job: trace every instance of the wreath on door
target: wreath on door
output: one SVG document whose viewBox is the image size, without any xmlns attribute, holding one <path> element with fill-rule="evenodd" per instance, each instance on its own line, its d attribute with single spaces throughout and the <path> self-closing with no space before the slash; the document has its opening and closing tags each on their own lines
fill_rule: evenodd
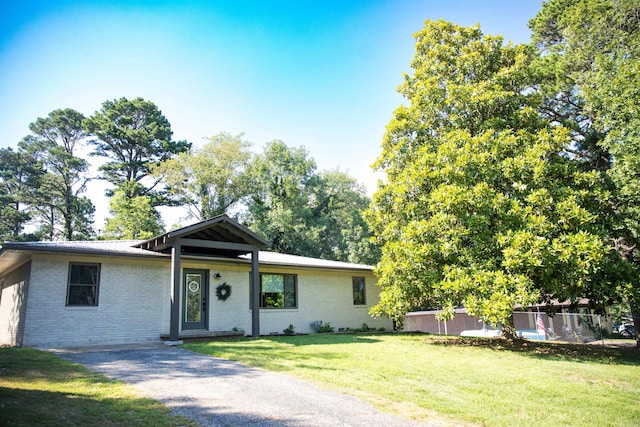
<svg viewBox="0 0 640 427">
<path fill-rule="evenodd" d="M 216 288 L 216 295 L 219 300 L 224 301 L 230 297 L 231 293 L 231 286 L 224 282 Z"/>
</svg>

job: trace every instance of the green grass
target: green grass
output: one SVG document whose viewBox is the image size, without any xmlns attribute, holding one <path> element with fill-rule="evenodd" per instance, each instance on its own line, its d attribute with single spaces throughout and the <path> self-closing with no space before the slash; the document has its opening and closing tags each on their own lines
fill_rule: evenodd
<svg viewBox="0 0 640 427">
<path fill-rule="evenodd" d="M 429 422 L 470 423 L 492 426 L 534 425 L 538 426 L 639 426 L 640 419 L 640 349 L 605 349 L 597 346 L 476 339 L 422 335 L 332 335 L 318 334 L 314 335 L 186 344 L 188 349 L 237 361 L 250 365 L 287 373 L 370 401 L 380 409 L 406 417 Z"/>
<path fill-rule="evenodd" d="M 170 413 L 169 409 L 159 402 L 138 396 L 128 385 L 112 380 L 48 353 L 27 348 L 0 347 L 0 425 L 23 426 L 118 426 L 126 425 L 155 426 L 196 426 L 192 422 Z"/>
</svg>

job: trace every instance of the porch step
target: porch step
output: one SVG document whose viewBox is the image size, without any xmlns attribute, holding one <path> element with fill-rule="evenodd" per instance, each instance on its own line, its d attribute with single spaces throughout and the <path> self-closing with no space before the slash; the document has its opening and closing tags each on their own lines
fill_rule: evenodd
<svg viewBox="0 0 640 427">
<path fill-rule="evenodd" d="M 179 336 L 179 340 L 186 341 L 208 340 L 219 339 L 225 339 L 245 336 L 246 334 L 244 330 L 240 329 L 235 331 L 219 331 L 197 330 L 192 330 L 184 331 L 180 332 Z M 169 340 L 169 334 L 161 334 L 160 337 L 163 341 Z"/>
</svg>

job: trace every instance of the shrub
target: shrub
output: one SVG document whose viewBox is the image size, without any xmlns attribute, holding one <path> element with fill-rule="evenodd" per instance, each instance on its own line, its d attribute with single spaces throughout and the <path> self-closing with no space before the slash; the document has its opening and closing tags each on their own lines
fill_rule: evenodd
<svg viewBox="0 0 640 427">
<path fill-rule="evenodd" d="M 295 335 L 295 328 L 291 323 L 288 328 L 284 329 L 283 332 L 286 335 Z"/>
<path fill-rule="evenodd" d="M 334 328 L 332 327 L 330 323 L 323 323 L 317 328 L 317 332 L 320 333 L 329 333 L 334 332 Z"/>
</svg>

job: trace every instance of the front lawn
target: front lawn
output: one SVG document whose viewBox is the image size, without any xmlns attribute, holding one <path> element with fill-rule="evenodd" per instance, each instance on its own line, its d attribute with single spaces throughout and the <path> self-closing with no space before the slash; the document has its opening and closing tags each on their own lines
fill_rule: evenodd
<svg viewBox="0 0 640 427">
<path fill-rule="evenodd" d="M 48 353 L 27 348 L 0 347 L 0 425 L 13 426 L 123 426 L 133 425 L 146 426 L 195 426 L 196 424 L 180 416 L 173 415 L 162 403 L 137 395 L 130 386 L 110 379 Z"/>
<path fill-rule="evenodd" d="M 280 371 L 368 400 L 380 409 L 426 422 L 447 421 L 454 424 L 467 422 L 490 426 L 534 425 L 538 426 L 639 426 L 640 419 L 640 349 L 605 349 L 595 346 L 498 340 L 401 334 L 366 335 L 317 334 L 302 336 L 287 336 L 187 344 L 188 349 L 271 370 Z"/>
</svg>

